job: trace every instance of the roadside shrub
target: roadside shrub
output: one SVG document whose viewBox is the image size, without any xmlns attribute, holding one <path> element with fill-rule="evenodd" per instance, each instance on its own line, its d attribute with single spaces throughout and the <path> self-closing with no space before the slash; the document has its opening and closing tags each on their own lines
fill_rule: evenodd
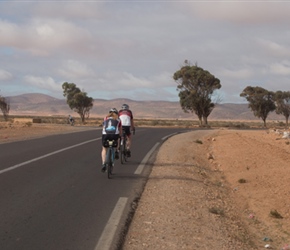
<svg viewBox="0 0 290 250">
<path fill-rule="evenodd" d="M 270 212 L 270 216 L 274 218 L 281 219 L 284 217 L 276 210 L 271 210 Z"/>
<path fill-rule="evenodd" d="M 215 214 L 223 216 L 224 214 L 224 210 L 220 208 L 214 207 L 210 208 L 209 207 L 209 212 Z"/>
<path fill-rule="evenodd" d="M 198 138 L 195 142 L 195 143 L 202 144 L 204 143 L 200 140 Z"/>
<path fill-rule="evenodd" d="M 242 178 L 237 181 L 240 183 L 246 183 L 246 180 Z"/>
<path fill-rule="evenodd" d="M 159 123 L 159 121 L 157 120 L 152 120 L 151 123 L 152 126 L 157 126 Z"/>
</svg>

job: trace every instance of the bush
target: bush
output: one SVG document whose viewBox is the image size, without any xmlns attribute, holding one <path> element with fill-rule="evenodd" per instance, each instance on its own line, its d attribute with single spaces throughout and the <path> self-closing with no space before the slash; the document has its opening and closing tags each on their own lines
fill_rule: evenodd
<svg viewBox="0 0 290 250">
<path fill-rule="evenodd" d="M 195 142 L 199 144 L 203 144 L 204 143 L 200 140 L 198 138 Z"/>
<path fill-rule="evenodd" d="M 271 210 L 270 212 L 270 216 L 274 218 L 280 219 L 284 218 L 283 217 L 280 213 L 279 214 L 277 210 Z"/>
<path fill-rule="evenodd" d="M 210 208 L 209 207 L 209 212 L 215 214 L 223 216 L 224 214 L 224 210 L 220 208 L 214 207 Z"/>
<path fill-rule="evenodd" d="M 246 180 L 242 178 L 243 179 L 239 179 L 238 182 L 241 183 L 246 183 Z"/>
</svg>

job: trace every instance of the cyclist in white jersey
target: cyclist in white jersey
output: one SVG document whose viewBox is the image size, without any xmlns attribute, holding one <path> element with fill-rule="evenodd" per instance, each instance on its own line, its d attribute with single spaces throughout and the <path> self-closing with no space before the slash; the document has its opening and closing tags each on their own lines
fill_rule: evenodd
<svg viewBox="0 0 290 250">
<path fill-rule="evenodd" d="M 130 147 L 131 147 L 132 142 L 131 129 L 134 133 L 135 132 L 135 128 L 134 124 L 133 115 L 132 111 L 129 109 L 129 105 L 125 104 L 123 104 L 121 110 L 119 110 L 119 118 L 121 121 L 122 125 L 122 129 L 125 131 L 128 138 L 127 151 L 127 156 L 130 157 L 131 155 Z"/>
</svg>

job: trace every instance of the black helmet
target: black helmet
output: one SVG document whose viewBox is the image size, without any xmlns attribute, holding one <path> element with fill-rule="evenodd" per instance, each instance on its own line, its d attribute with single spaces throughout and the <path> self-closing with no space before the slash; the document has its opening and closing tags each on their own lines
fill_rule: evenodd
<svg viewBox="0 0 290 250">
<path fill-rule="evenodd" d="M 129 110 L 129 105 L 125 104 L 122 105 L 122 110 Z"/>
<path fill-rule="evenodd" d="M 110 113 L 114 113 L 118 115 L 118 110 L 115 108 L 111 108 L 109 112 Z"/>
</svg>

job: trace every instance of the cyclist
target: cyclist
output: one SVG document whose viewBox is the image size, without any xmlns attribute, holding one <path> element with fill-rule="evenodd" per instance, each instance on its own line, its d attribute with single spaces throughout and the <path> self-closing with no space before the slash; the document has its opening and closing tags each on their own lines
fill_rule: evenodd
<svg viewBox="0 0 290 250">
<path fill-rule="evenodd" d="M 119 138 L 121 134 L 122 136 L 122 125 L 121 121 L 118 117 L 118 111 L 116 108 L 112 108 L 111 110 L 110 108 L 109 114 L 105 117 L 103 122 L 102 139 L 102 150 L 101 154 L 102 160 L 102 172 L 106 172 L 106 166 L 105 162 L 106 158 L 107 146 L 106 144 L 107 140 L 113 140 L 117 143 L 115 147 L 119 148 Z M 115 154 L 115 159 L 119 159 L 119 153 L 116 149 Z"/>
<path fill-rule="evenodd" d="M 133 118 L 133 114 L 131 110 L 129 109 L 129 105 L 125 104 L 123 104 L 121 108 L 121 110 L 119 110 L 119 119 L 121 120 L 122 124 L 122 128 L 125 132 L 128 138 L 127 143 L 128 141 L 127 148 L 127 156 L 130 157 L 131 155 L 130 146 L 131 148 L 132 141 L 131 134 L 131 130 L 135 132 L 134 122 Z"/>
<path fill-rule="evenodd" d="M 74 119 L 70 114 L 68 120 L 71 125 L 75 124 L 74 123 Z"/>
</svg>

